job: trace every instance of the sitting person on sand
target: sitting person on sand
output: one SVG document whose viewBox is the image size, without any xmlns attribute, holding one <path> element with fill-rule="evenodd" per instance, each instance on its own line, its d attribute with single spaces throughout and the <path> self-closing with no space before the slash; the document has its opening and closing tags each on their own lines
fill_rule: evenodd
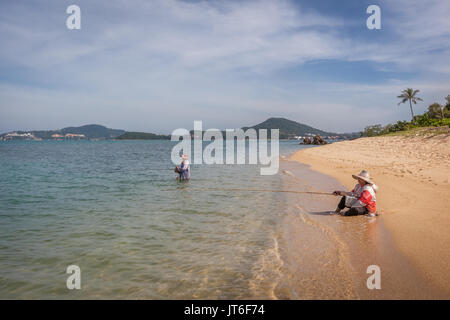
<svg viewBox="0 0 450 320">
<path fill-rule="evenodd" d="M 190 178 L 190 165 L 188 160 L 188 156 L 183 154 L 181 157 L 183 159 L 180 166 L 175 168 L 175 173 L 176 171 L 179 175 L 179 179 L 182 180 L 189 180 Z"/>
<path fill-rule="evenodd" d="M 378 215 L 376 211 L 376 198 L 375 193 L 377 192 L 378 188 L 370 178 L 368 171 L 362 170 L 359 175 L 352 175 L 352 177 L 359 181 L 351 192 L 339 191 L 334 191 L 333 194 L 343 196 L 340 201 L 337 208 L 332 214 L 340 214 L 347 216 L 364 215 L 373 216 Z M 350 208 L 346 212 L 340 213 L 345 207 Z"/>
</svg>

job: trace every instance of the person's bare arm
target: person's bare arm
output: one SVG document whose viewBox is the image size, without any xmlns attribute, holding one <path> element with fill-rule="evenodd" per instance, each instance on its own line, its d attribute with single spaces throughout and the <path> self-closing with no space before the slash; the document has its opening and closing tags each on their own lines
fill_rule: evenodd
<svg viewBox="0 0 450 320">
<path fill-rule="evenodd" d="M 352 196 L 353 194 L 352 192 L 340 191 L 334 191 L 333 194 L 340 196 Z"/>
</svg>

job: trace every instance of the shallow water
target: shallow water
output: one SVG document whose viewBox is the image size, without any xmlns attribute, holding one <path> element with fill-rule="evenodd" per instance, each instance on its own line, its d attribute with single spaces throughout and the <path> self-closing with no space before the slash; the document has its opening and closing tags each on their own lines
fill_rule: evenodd
<svg viewBox="0 0 450 320">
<path fill-rule="evenodd" d="M 196 188 L 248 188 L 311 191 L 329 191 L 339 186 L 336 181 L 308 170 L 305 166 L 286 160 L 288 155 L 301 148 L 296 141 L 280 141 L 281 160 L 279 174 L 271 176 L 261 176 L 257 165 L 193 165 L 190 182 L 177 182 L 170 160 L 170 150 L 175 143 L 168 141 L 43 141 L 39 142 L 6 142 L 0 143 L 0 272 L 0 298 L 37 299 L 245 299 L 374 298 L 405 297 L 405 291 L 416 292 L 408 286 L 397 292 L 394 284 L 384 286 L 383 294 L 370 292 L 365 287 L 365 268 L 368 263 L 378 263 L 396 279 L 396 272 L 403 269 L 416 280 L 416 274 L 405 260 L 392 264 L 388 258 L 396 253 L 376 221 L 370 222 L 364 217 L 344 218 L 327 216 L 324 212 L 335 207 L 336 198 L 332 197 L 280 193 L 204 190 Z M 81 290 L 68 290 L 66 286 L 66 267 L 73 264 L 81 268 Z M 389 256 L 378 251 L 388 248 Z M 360 255 L 358 250 L 365 250 L 366 254 Z"/>
<path fill-rule="evenodd" d="M 0 190 L 0 298 L 123 298 L 178 299 L 183 298 L 214 299 L 260 297 L 271 298 L 274 280 L 265 278 L 262 284 L 258 282 L 265 268 L 266 253 L 275 246 L 273 234 L 281 221 L 285 205 L 282 195 L 273 193 L 250 193 L 195 190 L 195 187 L 281 188 L 280 175 L 261 176 L 257 165 L 193 165 L 191 182 L 178 182 L 172 170 L 160 170 L 174 167 L 170 161 L 170 150 L 175 143 L 168 141 L 45 141 L 41 142 L 5 142 L 0 144 L 1 185 Z M 66 289 L 66 267 L 73 263 L 81 268 L 82 290 Z M 297 142 L 281 142 L 281 151 L 287 153 L 299 148 Z"/>
</svg>

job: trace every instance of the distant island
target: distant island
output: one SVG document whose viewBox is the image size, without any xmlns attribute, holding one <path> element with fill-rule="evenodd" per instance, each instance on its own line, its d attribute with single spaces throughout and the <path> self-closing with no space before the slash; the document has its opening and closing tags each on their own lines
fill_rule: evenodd
<svg viewBox="0 0 450 320">
<path fill-rule="evenodd" d="M 328 132 L 318 129 L 312 127 L 298 122 L 283 118 L 278 118 L 272 117 L 259 124 L 255 125 L 251 127 L 244 127 L 241 129 L 246 130 L 252 128 L 258 131 L 260 129 L 279 129 L 279 139 L 294 139 L 298 140 L 303 139 L 307 137 L 312 137 L 316 135 L 319 135 L 327 139 L 351 139 L 356 138 L 361 136 L 359 132 L 339 134 L 337 133 Z"/>
<path fill-rule="evenodd" d="M 59 130 L 23 131 L 17 131 L 6 133 L 0 135 L 0 140 L 93 140 L 170 140 L 170 135 L 164 135 L 142 132 L 130 132 L 119 129 L 111 129 L 101 125 L 94 124 L 77 127 L 67 127 Z M 259 129 L 280 129 L 279 139 L 289 139 L 302 140 L 307 137 L 311 137 L 319 135 L 328 140 L 351 139 L 360 137 L 360 132 L 349 133 L 341 134 L 323 131 L 304 124 L 283 118 L 274 118 L 272 117 L 261 123 L 250 127 L 243 127 L 242 130 L 254 129 L 258 132 Z"/>
<path fill-rule="evenodd" d="M 125 130 L 105 128 L 105 126 L 94 124 L 77 127 L 68 127 L 58 130 L 21 131 L 18 131 L 7 133 L 0 135 L 0 140 L 78 140 L 85 139 L 96 140 L 113 139 L 121 135 L 126 132 Z"/>
<path fill-rule="evenodd" d="M 117 140 L 170 140 L 170 135 L 160 135 L 151 133 L 139 132 L 125 132 L 125 133 L 115 138 Z"/>
</svg>

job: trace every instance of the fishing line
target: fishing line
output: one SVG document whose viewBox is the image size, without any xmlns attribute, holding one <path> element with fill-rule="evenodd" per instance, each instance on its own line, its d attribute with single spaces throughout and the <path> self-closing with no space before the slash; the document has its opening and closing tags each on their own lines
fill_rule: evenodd
<svg viewBox="0 0 450 320">
<path fill-rule="evenodd" d="M 274 192 L 291 193 L 304 194 L 327 195 L 331 195 L 336 196 L 335 194 L 327 192 L 311 191 L 305 191 L 285 190 L 281 190 L 259 189 L 253 189 L 231 188 L 209 188 L 193 187 L 188 188 L 191 189 L 195 190 L 214 191 L 241 191 L 246 192 L 244 191 L 253 192 Z M 293 177 L 294 178 L 299 181 L 301 180 L 289 171 L 287 170 L 283 170 L 282 172 Z M 164 191 L 176 191 L 179 189 L 168 189 Z M 172 169 L 151 169 L 154 170 L 174 170 Z"/>
<path fill-rule="evenodd" d="M 265 192 L 281 192 L 288 193 L 307 194 L 328 195 L 332 195 L 334 196 L 336 194 L 324 192 L 301 191 L 289 190 L 281 190 L 259 189 L 253 189 L 231 188 L 206 188 L 190 187 L 189 189 L 197 190 L 214 191 L 236 191 Z M 169 190 L 164 190 L 167 191 L 175 191 L 178 189 L 167 189 Z"/>
<path fill-rule="evenodd" d="M 300 182 L 302 182 L 302 180 L 300 179 L 291 172 L 287 170 L 282 170 L 282 173 L 286 174 L 292 177 L 296 180 Z M 310 186 L 306 185 L 306 188 L 310 190 L 313 189 L 313 190 L 316 189 Z"/>
</svg>

